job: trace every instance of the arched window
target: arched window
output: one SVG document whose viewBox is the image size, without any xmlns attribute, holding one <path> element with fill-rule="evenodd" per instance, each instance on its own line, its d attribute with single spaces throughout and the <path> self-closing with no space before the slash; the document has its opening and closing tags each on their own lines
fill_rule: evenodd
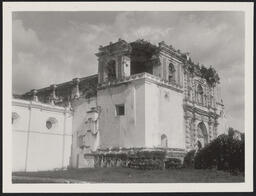
<svg viewBox="0 0 256 196">
<path fill-rule="evenodd" d="M 53 117 L 52 117 L 48 118 L 48 120 L 46 122 L 46 128 L 50 130 L 50 129 L 54 129 L 57 125 L 57 119 Z"/>
<path fill-rule="evenodd" d="M 12 125 L 19 117 L 19 116 L 16 112 L 12 112 Z"/>
<path fill-rule="evenodd" d="M 116 62 L 114 60 L 110 60 L 107 64 L 106 71 L 108 80 L 111 80 L 109 81 L 116 79 Z"/>
<path fill-rule="evenodd" d="M 161 147 L 168 147 L 168 140 L 166 135 L 164 134 L 162 134 L 161 137 Z"/>
<path fill-rule="evenodd" d="M 169 81 L 174 81 L 175 79 L 175 71 L 176 71 L 173 64 L 171 63 L 170 62 L 168 69 L 168 77 Z"/>
<path fill-rule="evenodd" d="M 201 85 L 199 84 L 197 87 L 197 97 L 198 101 L 197 99 L 198 103 L 203 104 L 203 89 Z"/>
</svg>

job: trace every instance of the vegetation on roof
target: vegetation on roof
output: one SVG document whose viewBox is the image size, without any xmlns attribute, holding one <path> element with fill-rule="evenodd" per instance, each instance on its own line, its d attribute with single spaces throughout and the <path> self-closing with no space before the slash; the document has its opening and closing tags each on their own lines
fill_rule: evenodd
<svg viewBox="0 0 256 196">
<path fill-rule="evenodd" d="M 136 54 L 138 52 L 142 52 L 150 58 L 151 57 L 155 54 L 158 54 L 159 53 L 159 49 L 158 47 L 154 45 L 149 42 L 142 39 L 140 39 L 135 41 L 130 43 L 130 44 L 132 47 L 132 54 Z"/>
<path fill-rule="evenodd" d="M 142 39 L 140 39 L 133 42 L 131 42 L 130 45 L 132 49 L 131 52 L 131 74 L 134 74 L 144 72 L 152 73 L 153 71 L 152 69 L 154 65 L 158 65 L 160 64 L 159 53 L 159 47 L 158 47 L 154 45 L 149 42 Z"/>
<path fill-rule="evenodd" d="M 211 66 L 208 68 L 206 68 L 203 64 L 200 68 L 200 72 L 202 77 L 206 79 L 207 83 L 211 86 L 215 86 L 216 84 L 220 82 L 220 78 L 216 70 Z"/>
<path fill-rule="evenodd" d="M 200 66 L 199 63 L 195 64 L 189 57 L 188 61 L 185 55 L 186 54 L 183 54 L 181 55 L 185 63 L 184 62 L 184 67 L 189 73 L 197 75 L 205 79 L 208 84 L 213 87 L 220 82 L 220 78 L 217 72 L 212 66 L 208 67 L 208 68 L 203 65 Z"/>
<path fill-rule="evenodd" d="M 160 51 L 159 47 L 154 45 L 149 42 L 142 39 L 140 39 L 130 43 L 130 44 L 132 48 L 131 56 L 132 54 L 134 64 L 136 64 L 140 65 L 145 64 L 151 68 L 152 64 L 156 64 L 160 63 L 159 57 L 159 53 Z M 184 67 L 189 73 L 197 75 L 205 79 L 209 85 L 213 87 L 217 85 L 216 84 L 220 82 L 220 78 L 217 72 L 212 66 L 208 67 L 208 68 L 203 65 L 200 66 L 199 63 L 194 63 L 189 57 L 187 60 L 187 54 L 183 53 L 179 50 L 175 50 L 172 46 L 170 46 L 175 52 L 176 56 L 184 61 Z"/>
</svg>

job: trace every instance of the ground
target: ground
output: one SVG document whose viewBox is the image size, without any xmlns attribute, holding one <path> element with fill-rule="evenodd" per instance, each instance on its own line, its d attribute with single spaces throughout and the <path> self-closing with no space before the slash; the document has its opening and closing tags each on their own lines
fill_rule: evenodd
<svg viewBox="0 0 256 196">
<path fill-rule="evenodd" d="M 13 172 L 13 183 L 50 183 L 48 182 L 57 183 L 122 183 L 195 183 L 200 182 L 200 183 L 223 182 L 244 182 L 244 177 L 242 174 L 236 175 L 232 175 L 228 172 L 213 170 L 207 170 L 185 169 L 186 168 L 179 169 L 157 170 L 143 170 L 124 168 L 88 168 L 84 169 L 72 169 L 64 171 L 53 171 L 31 172 Z"/>
</svg>

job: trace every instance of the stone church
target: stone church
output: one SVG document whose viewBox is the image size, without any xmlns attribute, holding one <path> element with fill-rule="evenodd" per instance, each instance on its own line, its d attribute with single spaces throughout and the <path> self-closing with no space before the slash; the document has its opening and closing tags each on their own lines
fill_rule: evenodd
<svg viewBox="0 0 256 196">
<path fill-rule="evenodd" d="M 198 64 L 193 63 L 188 53 L 182 53 L 162 41 L 157 46 L 143 40 L 139 40 L 129 43 L 124 40 L 120 39 L 116 42 L 105 46 L 100 46 L 96 55 L 98 59 L 98 74 L 81 78 L 77 78 L 61 84 L 55 84 L 41 89 L 33 90 L 22 95 L 13 95 L 13 110 L 12 114 L 14 171 L 23 171 L 46 170 L 70 167 L 76 168 L 87 167 L 94 167 L 90 155 L 104 149 L 123 148 L 164 149 L 182 156 L 189 150 L 203 147 L 212 140 L 226 131 L 226 124 L 223 103 L 220 92 L 220 84 L 204 76 Z"/>
</svg>

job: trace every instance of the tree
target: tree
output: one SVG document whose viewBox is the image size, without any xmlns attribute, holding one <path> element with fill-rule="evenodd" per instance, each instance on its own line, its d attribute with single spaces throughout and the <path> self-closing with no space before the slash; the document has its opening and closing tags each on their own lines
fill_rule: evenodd
<svg viewBox="0 0 256 196">
<path fill-rule="evenodd" d="M 195 156 L 194 160 L 195 168 L 199 169 L 216 168 L 219 170 L 226 170 L 235 173 L 238 171 L 243 172 L 244 170 L 244 141 L 239 141 L 241 140 L 234 139 L 228 135 L 222 134 L 215 139 L 210 143 L 208 144 L 203 148 L 199 150 Z M 232 132 L 231 130 L 230 133 Z"/>
</svg>

